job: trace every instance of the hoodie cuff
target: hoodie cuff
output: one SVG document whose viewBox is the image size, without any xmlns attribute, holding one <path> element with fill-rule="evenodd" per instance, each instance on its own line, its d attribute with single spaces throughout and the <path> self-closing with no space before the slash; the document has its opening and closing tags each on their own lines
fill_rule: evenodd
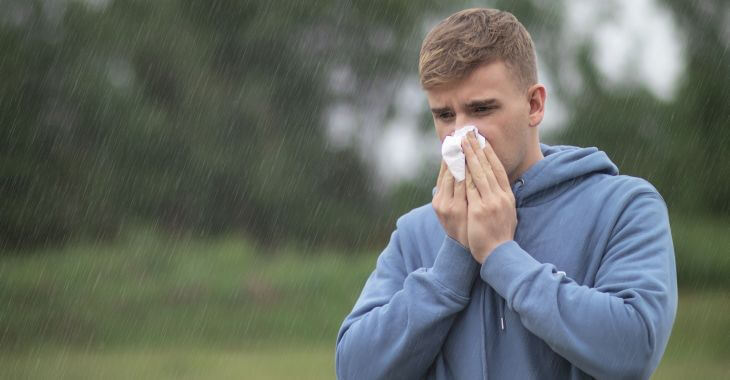
<svg viewBox="0 0 730 380">
<path fill-rule="evenodd" d="M 431 270 L 437 280 L 445 287 L 451 290 L 461 297 L 469 298 L 473 284 L 476 277 L 479 272 L 479 264 L 471 255 L 468 249 L 463 246 L 457 241 L 447 236 L 444 240 Z"/>
<path fill-rule="evenodd" d="M 519 283 L 525 279 L 521 278 L 523 274 L 536 271 L 542 264 L 536 260 L 525 251 L 513 240 L 498 245 L 487 258 L 484 262 L 481 268 L 480 273 L 482 280 L 488 283 L 495 291 L 509 302 L 511 297 L 509 297 L 510 289 L 514 290 Z"/>
</svg>

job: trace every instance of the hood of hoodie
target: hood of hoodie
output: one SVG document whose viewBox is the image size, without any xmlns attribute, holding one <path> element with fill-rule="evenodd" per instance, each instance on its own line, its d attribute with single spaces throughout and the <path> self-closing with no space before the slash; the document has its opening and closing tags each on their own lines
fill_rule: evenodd
<svg viewBox="0 0 730 380">
<path fill-rule="evenodd" d="M 618 168 L 608 157 L 605 152 L 601 151 L 594 147 L 584 148 L 560 145 L 552 146 L 541 144 L 541 148 L 544 158 L 533 165 L 512 185 L 518 207 L 533 206 L 550 200 L 558 196 L 565 190 L 572 185 L 588 176 L 596 174 L 618 175 Z"/>
</svg>

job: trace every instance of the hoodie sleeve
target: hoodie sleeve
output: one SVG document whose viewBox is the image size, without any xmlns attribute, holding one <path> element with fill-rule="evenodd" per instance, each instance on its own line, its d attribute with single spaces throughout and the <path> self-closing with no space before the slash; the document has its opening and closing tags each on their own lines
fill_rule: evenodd
<svg viewBox="0 0 730 380">
<path fill-rule="evenodd" d="M 599 379 L 648 379 L 659 363 L 669 338 L 677 307 L 677 291 L 674 252 L 665 204 L 657 193 L 642 193 L 635 197 L 618 217 L 596 276 L 594 288 L 583 286 L 568 278 L 551 264 L 538 262 L 513 241 L 501 244 L 486 259 L 480 274 L 506 301 L 509 307 L 518 313 L 524 326 L 547 343 L 554 351 L 588 374 Z"/>
<path fill-rule="evenodd" d="M 453 239 L 446 237 L 431 268 L 420 268 L 408 274 L 403 255 L 418 255 L 410 249 L 404 249 L 398 229 L 392 235 L 390 243 L 379 257 L 374 271 L 370 276 L 353 310 L 346 318 L 338 334 L 336 352 L 336 370 L 339 379 L 398 379 L 423 378 L 438 354 L 456 316 L 468 303 L 473 283 L 478 274 L 479 266 L 466 249 Z"/>
</svg>

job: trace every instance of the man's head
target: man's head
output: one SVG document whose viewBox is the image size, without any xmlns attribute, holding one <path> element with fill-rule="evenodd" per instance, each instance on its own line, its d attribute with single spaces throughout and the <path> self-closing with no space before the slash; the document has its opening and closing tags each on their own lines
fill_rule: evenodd
<svg viewBox="0 0 730 380">
<path fill-rule="evenodd" d="M 536 125 L 542 121 L 546 94 L 545 87 L 537 83 L 535 51 L 529 34 L 521 23 L 510 13 L 491 9 L 469 9 L 457 13 L 440 22 L 426 37 L 422 46 L 419 65 L 421 83 L 426 92 L 433 115 L 437 133 L 442 141 L 456 129 L 469 125 L 475 125 L 491 144 L 512 181 L 542 157 Z"/>
<path fill-rule="evenodd" d="M 460 11 L 442 21 L 428 33 L 422 45 L 419 62 L 420 79 L 422 86 L 426 90 L 463 79 L 479 66 L 502 60 L 509 69 L 518 85 L 525 89 L 537 82 L 537 71 L 535 53 L 532 39 L 526 29 L 511 13 L 492 9 L 477 8 Z"/>
</svg>

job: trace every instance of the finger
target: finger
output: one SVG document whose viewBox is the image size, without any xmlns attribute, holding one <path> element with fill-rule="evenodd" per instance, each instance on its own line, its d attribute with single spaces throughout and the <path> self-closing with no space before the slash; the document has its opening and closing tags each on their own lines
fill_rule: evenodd
<svg viewBox="0 0 730 380">
<path fill-rule="evenodd" d="M 483 151 L 491 166 L 495 176 L 499 185 L 503 191 L 511 191 L 509 180 L 504 167 L 494 151 L 490 143 L 487 141 L 483 150 Z"/>
<path fill-rule="evenodd" d="M 466 172 L 465 187 L 467 199 L 467 204 L 474 204 L 480 200 L 480 195 L 476 186 L 473 180 L 473 177 L 468 170 Z"/>
<path fill-rule="evenodd" d="M 477 157 L 480 164 L 485 172 L 486 177 L 492 189 L 497 189 L 501 187 L 496 177 L 493 166 L 484 152 L 480 146 L 474 131 L 468 134 L 468 140 L 471 146 Z M 486 148 L 486 142 L 485 145 Z"/>
<path fill-rule="evenodd" d="M 444 191 L 444 196 L 448 199 L 453 198 L 454 194 L 454 185 L 455 179 L 452 174 L 450 170 L 445 170 L 443 179 L 442 180 L 442 187 L 438 191 Z"/>
<path fill-rule="evenodd" d="M 460 181 L 455 183 L 454 188 L 454 199 L 459 200 L 466 200 L 465 183 L 465 181 Z"/>
<path fill-rule="evenodd" d="M 467 171 L 471 173 L 473 182 L 474 182 L 480 194 L 487 194 L 491 191 L 485 170 L 481 166 L 475 153 L 467 139 L 462 139 L 462 148 L 466 157 Z"/>
<path fill-rule="evenodd" d="M 439 190 L 443 179 L 444 173 L 444 172 L 446 169 L 446 165 L 444 161 L 443 160 L 441 161 L 440 170 L 437 179 L 437 185 L 436 183 L 437 191 Z"/>
</svg>

